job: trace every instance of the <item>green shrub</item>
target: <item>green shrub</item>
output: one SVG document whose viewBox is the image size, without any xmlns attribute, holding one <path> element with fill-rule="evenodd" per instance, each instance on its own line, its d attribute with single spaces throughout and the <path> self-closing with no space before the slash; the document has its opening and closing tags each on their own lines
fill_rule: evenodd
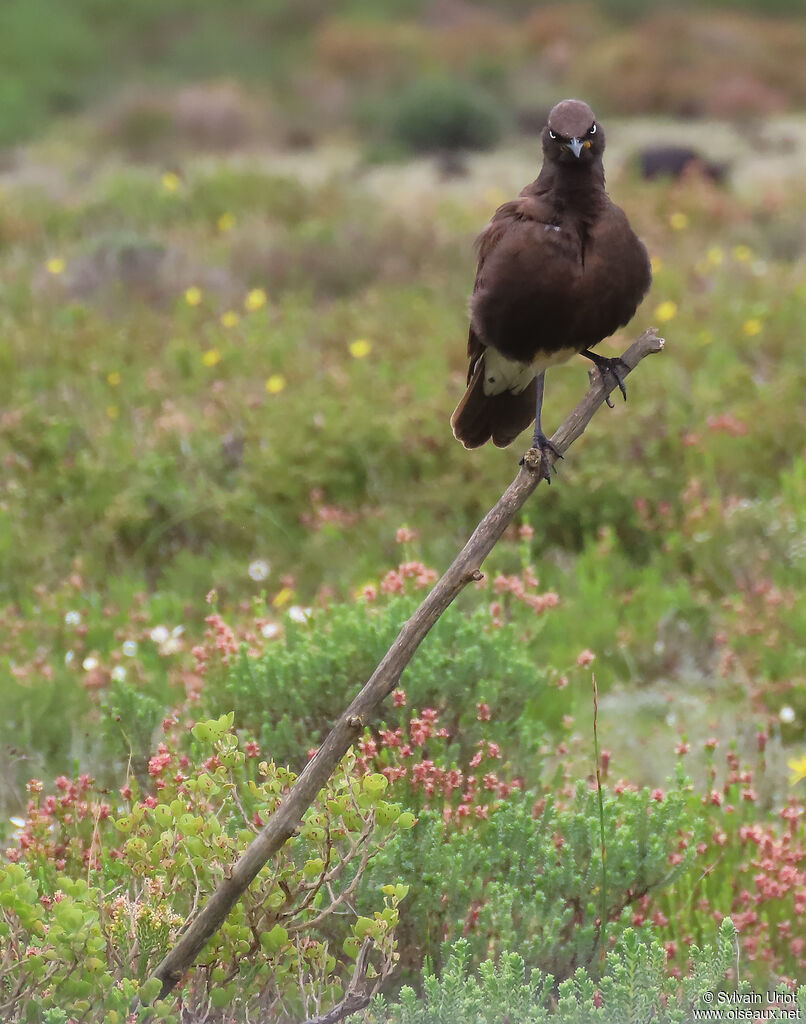
<svg viewBox="0 0 806 1024">
<path fill-rule="evenodd" d="M 447 817 L 439 791 L 435 792 L 414 833 L 402 835 L 382 853 L 371 871 L 416 881 L 401 924 L 401 954 L 408 967 L 418 967 L 424 952 L 440 967 L 442 943 L 466 936 L 475 960 L 517 948 L 530 968 L 535 966 L 561 979 L 571 976 L 577 967 L 591 965 L 602 938 L 600 922 L 601 876 L 600 824 L 596 790 L 580 780 L 567 797 L 561 775 L 536 789 L 510 788 L 508 795 L 497 801 L 482 788 L 469 802 L 465 820 Z M 685 873 L 692 865 L 700 826 L 688 808 L 687 781 L 681 777 L 666 793 L 618 787 L 604 790 L 604 814 L 607 855 L 607 917 L 616 933 L 628 926 L 636 909 Z M 676 855 L 683 839 L 686 851 Z"/>
<path fill-rule="evenodd" d="M 506 952 L 481 964 L 477 975 L 470 973 L 471 956 L 468 942 L 460 939 L 455 942 L 441 977 L 428 972 L 423 979 L 423 997 L 407 986 L 402 990 L 398 1002 L 390 1004 L 378 996 L 365 1016 L 350 1018 L 351 1024 L 460 1024 L 592 1024 L 596 1022 L 632 1021 L 636 1024 L 684 1024 L 692 1019 L 692 1010 L 698 1006 L 706 1014 L 715 993 L 733 990 L 724 979 L 735 964 L 735 930 L 729 918 L 719 928 L 715 945 L 691 949 L 692 970 L 679 982 L 665 973 L 665 954 L 660 942 L 644 942 L 629 928 L 608 955 L 602 977 L 596 980 L 581 967 L 553 993 L 553 978 L 538 970 L 527 973 L 525 962 L 518 953 Z M 798 999 L 801 1015 L 806 1009 L 806 986 L 799 989 Z M 751 991 L 747 983 L 738 984 L 734 990 L 745 994 Z"/>
<path fill-rule="evenodd" d="M 333 606 L 315 614 L 311 624 L 287 622 L 284 641 L 270 645 L 260 658 L 251 658 L 244 650 L 220 680 L 211 675 L 205 699 L 212 710 L 234 706 L 240 724 L 259 735 L 262 745 L 280 763 L 300 764 L 309 748 L 317 746 L 331 726 L 367 679 L 423 596 L 422 590 L 416 595 L 381 597 L 376 605 L 361 601 Z M 525 708 L 544 692 L 547 670 L 536 667 L 529 648 L 521 642 L 525 628 L 540 632 L 540 619 L 523 617 L 494 629 L 486 606 L 472 608 L 451 607 L 441 618 L 400 679 L 411 708 L 441 708 L 453 734 L 467 752 L 475 741 L 476 706 L 480 700 L 496 704 L 499 717 L 490 738 L 504 737 L 516 726 Z M 524 749 L 534 748 L 544 732 L 540 721 L 531 720 L 523 730 Z M 394 713 L 390 708 L 386 719 L 392 722 Z"/>
<path fill-rule="evenodd" d="M 493 98 L 467 82 L 448 78 L 428 78 L 413 84 L 380 106 L 375 115 L 387 138 L 405 152 L 420 154 L 454 150 L 483 150 L 493 148 L 502 133 L 503 120 Z"/>
<path fill-rule="evenodd" d="M 352 962 L 363 945 L 377 974 L 386 975 L 397 960 L 395 930 L 407 887 L 388 878 L 361 918 L 350 910 L 350 886 L 358 883 L 373 857 L 400 828 L 411 828 L 415 818 L 384 798 L 387 782 L 382 775 L 353 776 L 354 761 L 348 757 L 304 817 L 296 834 L 260 873 L 174 993 L 155 1002 L 161 985 L 149 977 L 189 919 L 203 904 L 284 797 L 296 778 L 289 770 L 259 759 L 258 745 L 233 735 L 231 715 L 194 725 L 191 734 L 175 730 L 148 763 L 146 777 L 154 792 L 141 792 L 133 779 L 113 799 L 88 776 L 56 779 L 56 794 L 45 794 L 42 783 L 32 779 L 27 816 L 0 869 L 0 992 L 5 1024 L 56 1020 L 60 1010 L 78 1019 L 179 1021 L 213 1007 L 209 1021 L 230 1021 L 233 1013 L 261 1015 L 272 1009 L 275 1020 L 301 1020 L 316 1007 L 337 1003 L 352 972 Z M 127 1016 L 134 998 L 144 1004 L 135 1019 Z"/>
</svg>

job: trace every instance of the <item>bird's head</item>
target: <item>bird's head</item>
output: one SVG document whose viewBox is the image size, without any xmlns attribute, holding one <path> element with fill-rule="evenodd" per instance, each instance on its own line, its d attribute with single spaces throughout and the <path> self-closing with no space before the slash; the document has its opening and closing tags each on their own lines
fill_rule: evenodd
<svg viewBox="0 0 806 1024">
<path fill-rule="evenodd" d="M 542 134 L 543 150 L 546 158 L 556 163 L 568 163 L 578 166 L 591 163 L 602 155 L 605 147 L 604 133 L 591 108 L 583 100 L 567 99 L 553 106 Z"/>
</svg>

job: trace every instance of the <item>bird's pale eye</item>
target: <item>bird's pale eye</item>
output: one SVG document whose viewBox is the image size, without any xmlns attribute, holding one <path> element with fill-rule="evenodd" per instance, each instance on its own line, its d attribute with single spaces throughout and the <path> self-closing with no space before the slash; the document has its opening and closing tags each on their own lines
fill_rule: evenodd
<svg viewBox="0 0 806 1024">
<path fill-rule="evenodd" d="M 557 136 L 556 135 L 552 130 L 549 130 L 549 136 L 552 140 L 556 139 Z"/>
<path fill-rule="evenodd" d="M 591 135 L 595 135 L 597 130 L 597 124 L 596 126 L 595 122 L 589 130 L 588 134 Z"/>
</svg>

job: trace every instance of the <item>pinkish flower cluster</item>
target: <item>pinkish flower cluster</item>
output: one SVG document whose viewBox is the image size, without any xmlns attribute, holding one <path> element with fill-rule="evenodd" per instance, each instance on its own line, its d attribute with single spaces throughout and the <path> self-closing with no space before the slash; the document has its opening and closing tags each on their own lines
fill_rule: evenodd
<svg viewBox="0 0 806 1024">
<path fill-rule="evenodd" d="M 395 594 L 404 593 L 406 588 L 406 580 L 414 580 L 416 587 L 420 590 L 431 585 L 439 578 L 435 570 L 429 568 L 419 561 L 409 561 L 401 564 L 395 569 L 389 571 L 383 578 L 380 585 L 382 593 Z"/>
<path fill-rule="evenodd" d="M 713 755 L 720 743 L 712 736 L 702 744 L 707 756 L 709 788 L 700 798 L 707 828 L 705 840 L 697 841 L 696 852 L 706 863 L 701 877 L 702 893 L 696 904 L 697 914 L 718 923 L 729 914 L 737 929 L 744 959 L 762 964 L 763 976 L 787 983 L 789 978 L 801 976 L 806 968 L 806 940 L 800 936 L 798 923 L 806 912 L 806 809 L 801 801 L 791 800 L 779 813 L 779 823 L 755 819 L 758 798 L 754 771 L 742 765 L 736 751 L 726 751 L 724 775 L 721 779 Z M 675 913 L 670 913 L 672 937 L 666 942 L 667 956 L 678 961 L 671 969 L 678 977 L 693 939 L 676 935 Z M 706 879 L 716 871 L 730 873 L 732 902 L 714 905 Z M 757 734 L 758 766 L 763 771 L 767 735 L 762 731 Z M 679 863 L 687 841 L 682 837 L 677 850 L 670 855 L 670 863 Z M 685 742 L 678 744 L 678 754 L 687 753 L 691 747 Z M 634 923 L 643 923 L 643 914 L 638 914 Z M 649 903 L 641 909 L 647 914 Z"/>
<path fill-rule="evenodd" d="M 709 416 L 706 422 L 709 429 L 713 432 L 723 432 L 735 437 L 746 435 L 750 429 L 747 423 L 730 413 L 724 413 L 722 414 Z"/>
<path fill-rule="evenodd" d="M 521 780 L 504 778 L 500 771 L 492 771 L 492 762 L 502 761 L 502 753 L 498 743 L 485 739 L 480 739 L 465 768 L 440 763 L 436 750 L 442 750 L 450 737 L 449 730 L 440 724 L 439 711 L 426 707 L 419 715 L 413 714 L 405 726 L 380 728 L 375 736 L 368 733 L 357 742 L 357 767 L 360 772 L 382 772 L 390 782 L 407 786 L 412 795 L 419 794 L 423 806 L 440 808 L 444 821 L 455 825 L 487 818 L 492 811 L 515 790 L 521 788 Z M 492 715 L 487 704 L 479 704 L 479 721 L 489 721 Z M 397 706 L 406 706 L 405 691 L 398 690 Z M 475 770 L 487 765 L 488 770 L 480 775 Z M 431 749 L 435 742 L 439 744 L 433 753 Z"/>
<path fill-rule="evenodd" d="M 160 778 L 165 770 L 172 762 L 173 756 L 164 743 L 161 743 L 158 748 L 158 752 L 149 760 L 148 767 L 148 774 L 155 779 L 155 785 L 159 788 L 163 788 L 165 784 L 164 780 Z"/>
<path fill-rule="evenodd" d="M 539 580 L 535 575 L 531 567 L 526 567 L 520 576 L 501 574 L 497 576 L 493 582 L 493 589 L 497 595 L 510 595 L 516 600 L 524 604 L 538 614 L 543 614 L 546 610 L 559 606 L 559 596 L 556 592 L 548 591 L 541 594 L 534 592 L 539 584 Z M 503 613 L 503 607 L 500 601 L 491 603 L 490 610 L 494 620 L 501 620 Z"/>
<path fill-rule="evenodd" d="M 224 665 L 229 664 L 233 657 L 239 652 L 240 643 L 235 633 L 217 611 L 204 618 L 207 625 L 204 636 L 204 644 L 193 646 L 192 651 L 195 662 L 195 670 L 199 677 L 204 677 L 208 669 L 208 665 L 212 655 L 216 654 Z"/>
<path fill-rule="evenodd" d="M 27 803 L 25 821 L 14 837 L 18 845 L 5 850 L 5 857 L 12 862 L 24 860 L 30 864 L 43 865 L 49 863 L 61 871 L 69 865 L 78 870 L 98 867 L 100 852 L 97 823 L 111 815 L 111 805 L 95 791 L 95 780 L 87 774 L 81 774 L 76 781 L 60 775 L 54 782 L 57 793 L 45 795 L 42 781 L 31 779 L 27 788 L 31 796 Z"/>
<path fill-rule="evenodd" d="M 327 525 L 345 529 L 355 526 L 362 515 L 358 512 L 352 511 L 337 505 L 324 503 L 324 492 L 319 488 L 315 488 L 310 491 L 311 511 L 301 513 L 300 520 L 302 524 L 313 531 L 317 532 Z"/>
</svg>

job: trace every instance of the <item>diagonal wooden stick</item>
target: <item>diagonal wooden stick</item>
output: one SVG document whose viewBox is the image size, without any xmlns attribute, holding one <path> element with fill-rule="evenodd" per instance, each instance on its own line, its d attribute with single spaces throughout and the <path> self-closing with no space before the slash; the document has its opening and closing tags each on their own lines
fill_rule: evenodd
<svg viewBox="0 0 806 1024">
<path fill-rule="evenodd" d="M 196 916 L 191 921 L 174 948 L 164 958 L 152 975 L 162 982 L 162 999 L 176 986 L 267 861 L 283 846 L 299 825 L 300 820 L 349 749 L 395 687 L 419 645 L 442 614 L 470 581 L 481 579 L 480 566 L 541 480 L 539 451 L 530 448 L 517 475 L 490 512 L 482 520 L 460 553 L 404 626 L 367 683 L 339 719 L 280 806 Z M 597 374 L 590 389 L 550 440 L 561 454 L 581 436 L 593 416 L 617 384 L 612 380 L 605 381 Z M 650 328 L 630 346 L 621 358 L 630 373 L 646 355 L 662 351 L 665 342 Z M 548 454 L 551 465 L 555 456 Z"/>
</svg>

